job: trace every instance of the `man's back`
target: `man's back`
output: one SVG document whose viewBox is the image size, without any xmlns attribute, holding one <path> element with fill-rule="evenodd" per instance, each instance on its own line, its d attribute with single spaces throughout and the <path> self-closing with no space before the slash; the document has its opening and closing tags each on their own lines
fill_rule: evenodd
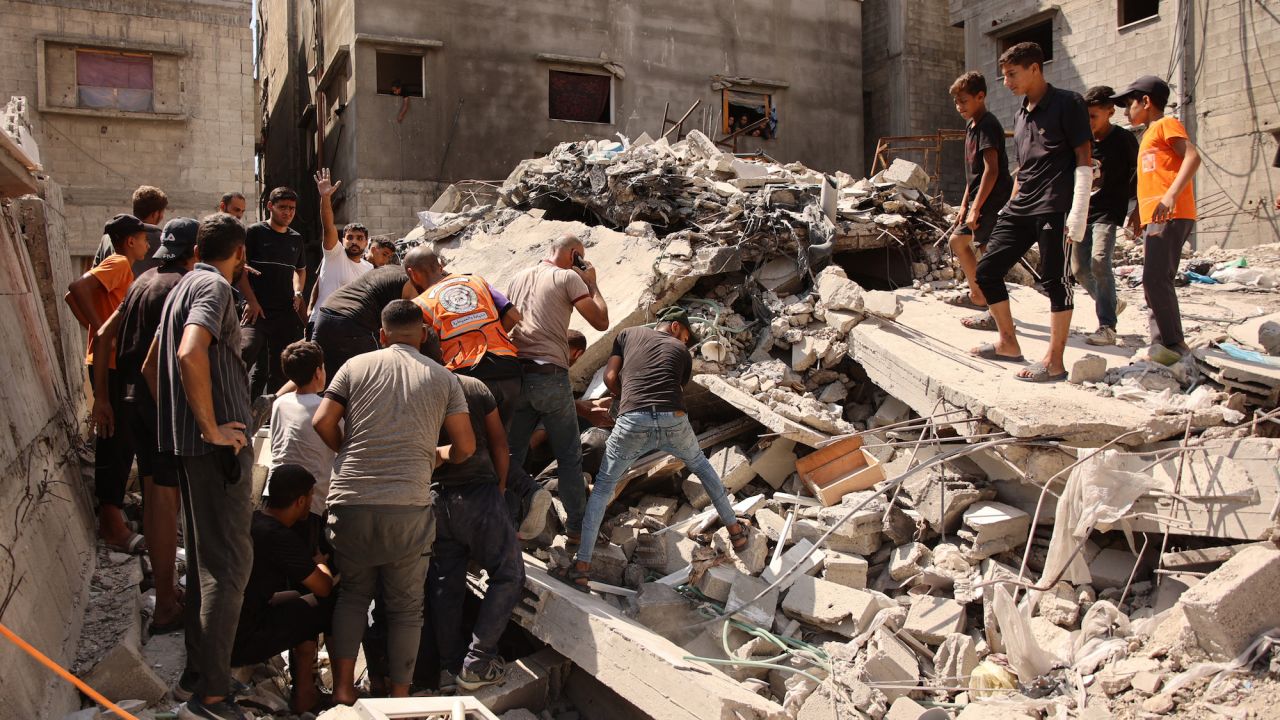
<svg viewBox="0 0 1280 720">
<path fill-rule="evenodd" d="M 343 364 L 326 391 L 325 396 L 344 405 L 345 437 L 334 464 L 334 473 L 329 492 L 329 505 L 385 505 L 426 506 L 430 504 L 430 486 L 438 437 L 446 415 L 467 413 L 467 404 L 457 377 L 407 345 L 399 344 L 357 356 Z"/>
<path fill-rule="evenodd" d="M 512 281 L 508 294 L 510 300 L 520 311 L 523 317 L 511 334 L 511 338 L 518 350 L 521 359 L 537 360 L 554 364 L 565 369 L 570 366 L 567 333 L 575 302 L 589 296 L 590 292 L 585 282 L 576 272 L 543 261 L 517 275 Z"/>
<path fill-rule="evenodd" d="M 466 401 L 475 440 L 475 450 L 471 457 L 459 464 L 445 464 L 436 470 L 435 480 L 443 485 L 476 483 L 498 483 L 496 473 L 490 454 L 485 416 L 497 409 L 496 400 L 482 380 L 463 375 L 457 375 Z M 447 432 L 442 432 L 439 442 L 441 445 L 450 443 Z"/>
<path fill-rule="evenodd" d="M 159 328 L 165 301 L 186 272 L 184 265 L 174 263 L 149 270 L 137 277 L 129 288 L 120 307 L 120 325 L 117 343 L 116 365 L 126 383 L 141 383 L 141 368 L 152 340 Z"/>
<path fill-rule="evenodd" d="M 322 307 L 331 314 L 351 320 L 374 333 L 380 328 L 380 313 L 388 303 L 402 297 L 404 285 L 410 280 L 403 266 L 387 265 L 367 272 L 336 290 L 322 303 Z"/>
<path fill-rule="evenodd" d="M 642 327 L 623 330 L 615 340 L 611 355 L 622 357 L 620 414 L 642 409 L 655 408 L 666 411 L 685 411 L 683 387 L 691 377 L 692 360 L 688 350 L 680 340 L 670 334 Z"/>
<path fill-rule="evenodd" d="M 321 402 L 321 395 L 292 392 L 279 396 L 273 404 L 270 423 L 272 459 L 273 466 L 288 463 L 299 465 L 307 469 L 315 479 L 315 488 L 311 509 L 317 515 L 323 514 L 335 455 L 315 431 L 311 422 Z"/>
</svg>

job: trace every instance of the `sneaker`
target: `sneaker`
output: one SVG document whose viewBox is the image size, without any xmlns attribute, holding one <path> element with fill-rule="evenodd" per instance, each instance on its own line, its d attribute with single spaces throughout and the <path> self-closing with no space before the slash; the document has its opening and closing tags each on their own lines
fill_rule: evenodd
<svg viewBox="0 0 1280 720">
<path fill-rule="evenodd" d="M 206 705 L 196 698 L 191 698 L 178 708 L 177 715 L 178 720 L 249 720 L 249 716 L 235 703 L 225 699 L 216 703 Z"/>
<path fill-rule="evenodd" d="M 1085 338 L 1085 342 L 1090 345 L 1099 346 L 1107 346 L 1116 344 L 1116 332 L 1114 328 L 1104 326 L 1099 329 Z"/>
<path fill-rule="evenodd" d="M 1182 358 L 1182 354 L 1173 349 L 1160 344 L 1153 344 L 1150 349 L 1148 355 L 1149 359 L 1161 365 L 1170 366 L 1177 364 Z"/>
<path fill-rule="evenodd" d="M 196 674 L 192 671 L 188 670 L 184 670 L 177 683 L 172 690 L 172 695 L 179 703 L 189 701 L 194 693 L 197 679 Z"/>
<path fill-rule="evenodd" d="M 504 683 L 506 674 L 505 663 L 501 658 L 492 658 L 479 661 L 469 666 L 464 665 L 462 671 L 457 678 L 457 687 L 469 693 L 488 685 Z"/>
<path fill-rule="evenodd" d="M 457 677 L 451 672 L 447 670 L 441 670 L 439 678 L 438 689 L 440 695 L 451 695 L 456 694 L 457 688 Z"/>
<path fill-rule="evenodd" d="M 529 508 L 518 529 L 517 536 L 522 542 L 535 538 L 541 534 L 545 528 L 548 512 L 552 502 L 551 492 L 543 488 L 539 488 L 533 493 L 529 503 Z"/>
</svg>

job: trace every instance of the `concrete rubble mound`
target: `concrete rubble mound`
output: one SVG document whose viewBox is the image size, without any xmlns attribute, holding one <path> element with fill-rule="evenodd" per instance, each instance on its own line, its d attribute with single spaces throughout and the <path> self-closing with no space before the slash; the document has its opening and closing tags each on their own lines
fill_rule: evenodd
<svg viewBox="0 0 1280 720">
<path fill-rule="evenodd" d="M 1248 688 L 1261 686 L 1280 699 L 1280 623 L 1263 596 L 1276 583 L 1280 460 L 1274 396 L 1280 377 L 1270 362 L 1222 348 L 1251 314 L 1259 320 L 1238 347 L 1265 355 L 1280 315 L 1250 312 L 1190 340 L 1196 352 L 1172 368 L 1135 357 L 1125 366 L 1111 354 L 1082 357 L 1062 395 L 1037 396 L 1031 411 L 1019 391 L 980 394 L 987 379 L 953 386 L 928 350 L 902 351 L 883 338 L 929 338 L 924 319 L 955 311 L 938 296 L 964 285 L 959 267 L 937 249 L 955 211 L 929 195 L 930 177 L 921 167 L 900 159 L 870 180 L 729 154 L 696 131 L 677 142 L 649 138 L 566 143 L 520 164 L 497 189 L 451 188 L 399 245 L 431 242 L 456 270 L 481 274 L 497 287 L 541 256 L 554 236 L 569 231 L 583 238 L 616 322 L 606 333 L 575 325 L 588 336 L 589 350 L 572 371 L 576 386 L 594 392 L 613 337 L 621 328 L 652 322 L 659 309 L 677 303 L 688 311 L 699 334 L 688 404 L 702 444 L 751 529 L 747 548 L 733 551 L 699 482 L 671 457 L 642 457 L 622 479 L 595 551 L 595 598 L 677 648 L 684 658 L 732 680 L 773 709 L 753 718 L 1148 717 L 1187 708 L 1248 706 Z M 549 566 L 568 563 L 558 504 L 527 556 Z M 1280 307 L 1266 281 L 1280 264 L 1280 246 L 1257 248 L 1262 279 L 1233 277 L 1250 299 Z M 1030 274 L 1016 271 L 1016 292 L 1035 297 Z"/>
</svg>

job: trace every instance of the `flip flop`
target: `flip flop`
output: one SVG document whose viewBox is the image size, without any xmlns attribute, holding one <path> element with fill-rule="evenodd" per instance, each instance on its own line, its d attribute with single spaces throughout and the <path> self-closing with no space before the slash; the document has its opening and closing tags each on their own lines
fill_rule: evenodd
<svg viewBox="0 0 1280 720">
<path fill-rule="evenodd" d="M 1020 363 L 1026 362 L 1024 356 L 1020 354 L 1016 356 L 1009 356 L 998 354 L 995 343 L 983 343 L 970 351 L 971 355 L 984 359 L 1001 362 Z"/>
<path fill-rule="evenodd" d="M 987 311 L 987 306 L 975 303 L 968 292 L 966 292 L 946 298 L 946 302 L 951 305 L 983 312 Z"/>
<path fill-rule="evenodd" d="M 995 331 L 998 329 L 994 319 L 988 310 L 975 315 L 961 319 L 961 324 L 970 329 L 980 330 Z"/>
<path fill-rule="evenodd" d="M 1026 370 L 1031 373 L 1025 376 L 1020 374 L 1015 374 L 1015 378 L 1021 381 L 1036 383 L 1048 383 L 1064 381 L 1068 378 L 1068 372 L 1065 371 L 1055 375 L 1051 375 L 1043 362 L 1037 362 L 1027 366 Z"/>
<path fill-rule="evenodd" d="M 149 636 L 163 635 L 175 632 L 184 628 L 184 611 L 180 611 L 171 622 L 161 624 L 153 621 L 148 628 L 148 632 Z"/>
<path fill-rule="evenodd" d="M 140 555 L 148 551 L 145 542 L 145 536 L 134 532 L 126 543 L 122 545 L 110 543 L 104 543 L 107 549 L 116 552 L 124 553 L 132 555 Z"/>
</svg>

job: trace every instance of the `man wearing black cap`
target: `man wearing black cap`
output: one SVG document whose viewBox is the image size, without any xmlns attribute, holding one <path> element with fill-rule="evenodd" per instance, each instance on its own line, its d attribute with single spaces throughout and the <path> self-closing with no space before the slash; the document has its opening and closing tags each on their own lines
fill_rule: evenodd
<svg viewBox="0 0 1280 720">
<path fill-rule="evenodd" d="M 747 541 L 746 531 L 738 521 L 719 477 L 701 449 L 685 410 L 683 387 L 691 380 L 692 359 L 687 346 L 694 340 L 686 312 L 673 306 L 660 314 L 655 328 L 637 327 L 624 330 L 616 337 L 604 376 L 605 384 L 619 401 L 618 418 L 607 444 L 603 463 L 594 483 L 582 522 L 582 540 L 574 563 L 552 573 L 580 590 L 586 591 L 595 541 L 618 480 L 641 455 L 654 450 L 664 450 L 682 461 L 701 481 L 729 535 L 735 550 L 744 547 Z"/>
<path fill-rule="evenodd" d="M 182 608 L 176 593 L 175 568 L 179 498 L 177 471 L 172 456 L 160 457 L 157 448 L 157 408 L 152 390 L 142 372 L 147 352 L 159 326 L 164 302 L 179 280 L 195 265 L 195 244 L 198 222 L 190 218 L 177 218 L 168 222 L 162 231 L 160 246 L 152 257 L 160 265 L 141 274 L 129 288 L 121 304 L 97 333 L 97 344 L 102 349 L 93 365 L 95 394 L 92 417 L 100 435 L 117 436 L 133 448 L 144 493 L 144 527 L 155 579 L 156 607 L 150 631 L 153 635 L 176 630 L 182 626 Z M 118 386 L 114 395 L 107 392 L 108 363 L 102 358 L 115 358 Z"/>
<path fill-rule="evenodd" d="M 114 217 L 103 229 L 111 240 L 115 252 L 69 285 L 65 299 L 75 316 L 88 329 L 88 346 L 85 363 L 92 368 L 98 344 L 97 332 L 120 304 L 134 278 L 132 265 L 146 256 L 148 249 L 147 233 L 153 228 L 131 215 L 122 214 Z M 96 427 L 95 470 L 95 486 L 99 504 L 100 535 L 110 549 L 130 553 L 140 552 L 144 549 L 142 536 L 130 530 L 125 522 L 122 510 L 125 487 L 133 460 L 133 449 L 129 443 L 101 427 Z M 109 396 L 118 392 L 118 378 L 115 359 L 108 352 L 101 385 L 95 384 L 94 391 Z"/>
</svg>

